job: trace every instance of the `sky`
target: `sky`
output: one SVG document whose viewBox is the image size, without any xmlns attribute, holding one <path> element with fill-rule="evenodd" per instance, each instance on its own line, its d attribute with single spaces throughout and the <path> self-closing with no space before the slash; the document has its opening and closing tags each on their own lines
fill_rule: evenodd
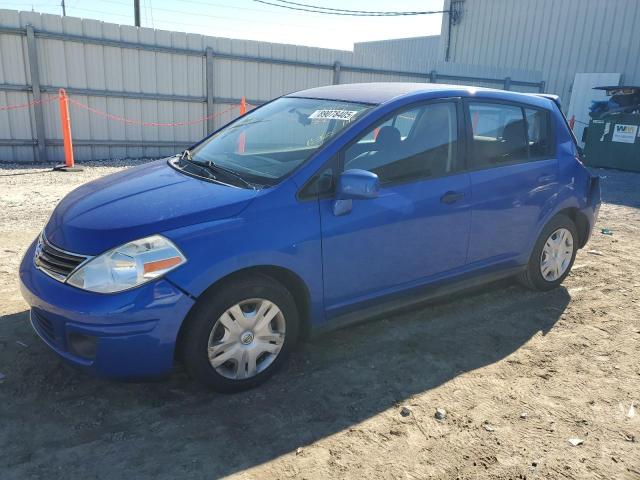
<svg viewBox="0 0 640 480">
<path fill-rule="evenodd" d="M 440 34 L 442 14 L 393 17 L 354 17 L 327 15 L 284 9 L 248 0 L 141 0 L 141 26 L 160 29 L 198 33 L 213 36 L 255 40 L 348 50 L 352 49 L 355 42 L 433 35 Z M 107 22 L 133 25 L 133 0 L 65 0 L 67 16 L 97 19 Z M 442 9 L 444 0 L 397 0 L 393 2 L 378 0 L 295 0 L 301 3 L 344 9 L 361 10 L 429 11 Z M 0 0 L 0 8 L 61 14 L 60 0 Z"/>
</svg>

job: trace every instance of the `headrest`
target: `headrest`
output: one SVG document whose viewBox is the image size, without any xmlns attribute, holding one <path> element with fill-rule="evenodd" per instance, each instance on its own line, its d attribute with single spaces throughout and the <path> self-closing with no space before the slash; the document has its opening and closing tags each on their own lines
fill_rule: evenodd
<svg viewBox="0 0 640 480">
<path fill-rule="evenodd" d="M 385 126 L 380 128 L 375 141 L 376 145 L 380 147 L 394 146 L 400 144 L 401 140 L 401 135 L 398 129 L 392 126 Z"/>
<path fill-rule="evenodd" d="M 502 137 L 505 142 L 524 143 L 525 141 L 525 124 L 524 120 L 516 120 L 509 123 L 504 127 Z"/>
</svg>

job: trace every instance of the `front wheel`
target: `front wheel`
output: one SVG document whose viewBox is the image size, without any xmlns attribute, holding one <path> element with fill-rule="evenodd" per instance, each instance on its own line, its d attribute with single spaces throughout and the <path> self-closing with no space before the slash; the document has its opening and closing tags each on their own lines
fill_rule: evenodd
<svg viewBox="0 0 640 480">
<path fill-rule="evenodd" d="M 577 250 L 577 229 L 572 220 L 564 215 L 558 215 L 549 221 L 543 230 L 534 247 L 532 255 L 526 269 L 520 276 L 520 280 L 526 287 L 536 290 L 547 291 L 559 286 L 569 273 L 574 261 Z"/>
<path fill-rule="evenodd" d="M 253 277 L 232 280 L 227 284 L 204 295 L 198 302 L 187 323 L 181 346 L 186 367 L 192 377 L 215 390 L 223 392 L 235 392 L 251 388 L 265 381 L 281 367 L 298 337 L 298 314 L 295 302 L 288 290 L 275 280 L 266 276 L 258 275 Z"/>
</svg>

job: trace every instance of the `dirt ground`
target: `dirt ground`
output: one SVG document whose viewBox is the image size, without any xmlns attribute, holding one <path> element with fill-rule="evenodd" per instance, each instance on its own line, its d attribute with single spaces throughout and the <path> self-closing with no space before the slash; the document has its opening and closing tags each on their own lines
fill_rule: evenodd
<svg viewBox="0 0 640 480">
<path fill-rule="evenodd" d="M 29 326 L 27 308 L 18 291 L 17 268 L 24 251 L 43 226 L 57 201 L 79 184 L 129 165 L 122 162 L 108 166 L 88 165 L 83 173 L 33 173 L 36 169 L 0 165 L 0 479 L 188 478 L 193 479 L 233 476 L 238 478 L 513 479 L 640 479 L 640 187 L 640 174 L 601 170 L 605 201 L 593 239 L 577 256 L 576 263 L 564 286 L 549 293 L 533 293 L 507 281 L 450 300 L 334 333 L 300 347 L 285 370 L 259 389 L 229 397 L 203 390 L 178 371 L 167 380 L 150 383 L 118 383 L 92 378 L 63 363 L 40 341 Z M 444 420 L 434 418 L 436 407 L 447 410 Z M 582 445 L 572 446 L 568 439 L 583 439 Z M 606 226 L 614 235 L 600 233 Z"/>
</svg>

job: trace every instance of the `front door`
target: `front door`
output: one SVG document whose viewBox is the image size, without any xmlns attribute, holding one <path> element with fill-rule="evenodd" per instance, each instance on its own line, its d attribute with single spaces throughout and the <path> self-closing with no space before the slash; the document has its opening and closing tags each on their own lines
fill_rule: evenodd
<svg viewBox="0 0 640 480">
<path fill-rule="evenodd" d="M 335 216 L 332 197 L 320 200 L 325 301 L 328 318 L 347 312 L 362 302 L 417 286 L 447 272 L 465 265 L 467 253 L 470 219 L 470 180 L 468 174 L 460 171 L 460 133 L 462 129 L 458 122 L 461 106 L 455 101 L 441 101 L 405 108 L 369 129 L 341 153 L 339 170 L 362 169 L 376 173 L 380 181 L 380 191 L 377 199 L 354 200 L 351 211 L 343 215 Z"/>
</svg>

